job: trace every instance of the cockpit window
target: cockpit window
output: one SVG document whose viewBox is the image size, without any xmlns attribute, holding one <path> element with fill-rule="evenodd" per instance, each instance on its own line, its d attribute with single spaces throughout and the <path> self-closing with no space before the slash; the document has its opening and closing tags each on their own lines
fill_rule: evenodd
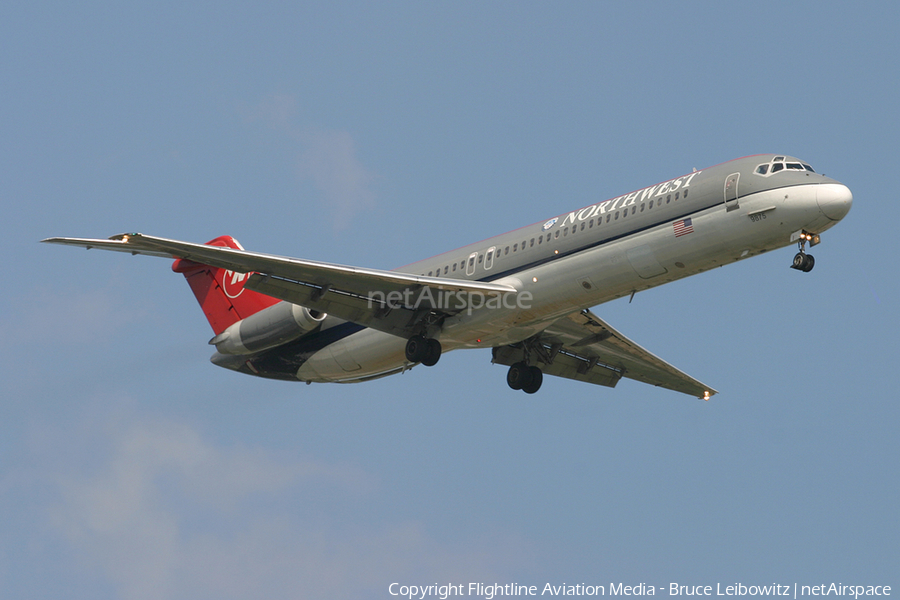
<svg viewBox="0 0 900 600">
<path fill-rule="evenodd" d="M 798 159 L 782 156 L 774 156 L 770 163 L 761 164 L 757 166 L 754 172 L 755 174 L 767 177 L 784 170 L 803 171 L 815 173 L 814 169 L 807 163 L 795 162 Z"/>
</svg>

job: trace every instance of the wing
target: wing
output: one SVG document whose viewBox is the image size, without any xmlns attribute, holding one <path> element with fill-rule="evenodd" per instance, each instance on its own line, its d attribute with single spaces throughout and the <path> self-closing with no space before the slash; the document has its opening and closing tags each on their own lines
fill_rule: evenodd
<svg viewBox="0 0 900 600">
<path fill-rule="evenodd" d="M 458 313 L 466 308 L 468 298 L 476 294 L 491 296 L 517 293 L 516 288 L 504 284 L 422 276 L 263 254 L 230 248 L 185 242 L 132 233 L 113 236 L 107 240 L 78 238 L 47 238 L 43 242 L 171 258 L 179 258 L 240 273 L 253 273 L 244 287 L 388 333 L 408 337 L 423 318 L 430 314 L 438 318 Z"/>
<path fill-rule="evenodd" d="M 649 352 L 621 334 L 588 310 L 583 310 L 559 319 L 539 334 L 531 348 L 535 350 L 543 373 L 614 388 L 622 377 L 627 378 L 706 399 L 717 393 L 714 389 L 700 382 Z M 523 360 L 524 352 L 522 348 L 513 345 L 494 349 L 494 362 L 507 365 Z"/>
</svg>

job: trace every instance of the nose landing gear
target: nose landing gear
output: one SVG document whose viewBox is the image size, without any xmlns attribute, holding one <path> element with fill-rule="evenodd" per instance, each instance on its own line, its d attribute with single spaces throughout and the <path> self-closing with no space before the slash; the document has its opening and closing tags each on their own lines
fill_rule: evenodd
<svg viewBox="0 0 900 600">
<path fill-rule="evenodd" d="M 808 272 L 812 270 L 815 264 L 814 256 L 807 254 L 802 250 L 795 255 L 792 263 L 791 268 L 805 272 Z"/>
<path fill-rule="evenodd" d="M 821 242 L 818 234 L 812 234 L 802 231 L 791 237 L 799 241 L 799 251 L 795 256 L 792 263 L 791 268 L 805 272 L 810 272 L 813 268 L 815 264 L 815 258 L 811 255 L 805 253 L 805 242 L 810 241 L 810 246 L 814 246 Z"/>
</svg>

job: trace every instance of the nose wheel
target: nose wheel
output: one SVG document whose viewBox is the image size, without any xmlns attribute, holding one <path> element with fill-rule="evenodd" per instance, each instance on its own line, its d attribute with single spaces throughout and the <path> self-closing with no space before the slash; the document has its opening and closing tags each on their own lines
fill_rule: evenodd
<svg viewBox="0 0 900 600">
<path fill-rule="evenodd" d="M 805 248 L 806 242 L 809 241 L 811 246 L 818 244 L 820 240 L 819 236 L 804 232 L 799 232 L 799 251 L 795 256 L 792 263 L 791 268 L 805 272 L 811 271 L 815 264 L 815 260 L 813 256 L 806 253 Z"/>
<path fill-rule="evenodd" d="M 812 270 L 815 264 L 815 260 L 813 256 L 801 251 L 795 255 L 791 268 L 805 272 L 808 272 Z"/>
</svg>

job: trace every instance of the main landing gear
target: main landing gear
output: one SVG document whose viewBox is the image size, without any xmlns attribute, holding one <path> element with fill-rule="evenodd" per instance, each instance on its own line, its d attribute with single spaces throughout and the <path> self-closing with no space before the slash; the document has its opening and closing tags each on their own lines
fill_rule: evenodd
<svg viewBox="0 0 900 600">
<path fill-rule="evenodd" d="M 524 362 L 517 362 L 510 366 L 507 376 L 507 382 L 510 388 L 514 390 L 521 390 L 529 394 L 533 394 L 537 392 L 541 386 L 543 378 L 542 370 L 535 366 L 529 366 Z"/>
<path fill-rule="evenodd" d="M 791 268 L 805 272 L 810 272 L 813 268 L 815 264 L 815 258 L 811 255 L 805 253 L 805 242 L 809 241 L 811 246 L 817 245 L 820 241 L 820 236 L 807 233 L 805 231 L 800 233 L 799 238 L 799 251 L 795 256 L 792 263 Z"/>
<path fill-rule="evenodd" d="M 427 338 L 422 335 L 414 335 L 408 339 L 406 346 L 405 353 L 407 361 L 414 363 L 420 363 L 426 366 L 434 366 L 438 361 L 441 355 L 442 349 L 439 341 L 432 338 Z"/>
</svg>

